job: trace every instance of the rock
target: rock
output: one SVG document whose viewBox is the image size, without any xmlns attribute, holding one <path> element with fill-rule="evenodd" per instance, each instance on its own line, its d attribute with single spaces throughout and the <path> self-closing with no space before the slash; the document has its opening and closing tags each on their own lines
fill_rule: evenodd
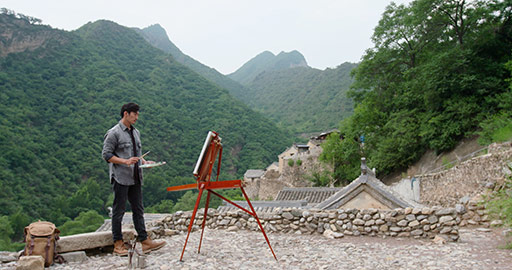
<svg viewBox="0 0 512 270">
<path fill-rule="evenodd" d="M 451 216 L 442 216 L 441 218 L 440 216 L 439 223 L 444 224 L 445 224 L 453 220 L 453 217 Z"/>
<path fill-rule="evenodd" d="M 345 235 L 342 233 L 334 232 L 331 230 L 326 230 L 323 232 L 323 236 L 324 236 L 331 239 L 337 239 L 342 237 Z"/>
<path fill-rule="evenodd" d="M 437 213 L 434 213 L 438 216 L 443 216 L 455 214 L 456 212 L 454 208 L 443 208 L 445 209 L 441 209 L 435 212 Z"/>
<path fill-rule="evenodd" d="M 451 232 L 452 230 L 452 228 L 450 227 L 445 227 L 439 232 L 442 234 L 447 234 Z"/>
<path fill-rule="evenodd" d="M 466 208 L 461 204 L 456 204 L 455 209 L 458 214 L 464 214 L 466 212 Z"/>
<path fill-rule="evenodd" d="M 17 254 L 12 252 L 8 252 L 0 251 L 0 262 L 4 263 L 16 261 L 17 259 Z"/>
<path fill-rule="evenodd" d="M 446 244 L 446 240 L 443 236 L 437 235 L 436 235 L 433 240 L 434 243 L 439 245 L 443 245 Z"/>
<path fill-rule="evenodd" d="M 469 196 L 465 196 L 463 197 L 458 201 L 462 204 L 466 204 L 468 203 L 470 199 Z"/>
<path fill-rule="evenodd" d="M 402 220 L 398 222 L 397 225 L 403 227 L 407 226 L 408 225 L 408 221 L 406 220 Z"/>
<path fill-rule="evenodd" d="M 423 234 L 423 230 L 419 229 L 415 229 L 417 230 L 413 230 L 411 233 L 411 235 L 416 236 L 421 236 Z"/>
<path fill-rule="evenodd" d="M 382 224 L 379 228 L 379 231 L 383 232 L 387 232 L 389 229 L 389 228 L 385 223 L 383 226 Z"/>
<path fill-rule="evenodd" d="M 416 216 L 413 214 L 408 214 L 410 215 L 406 215 L 406 219 L 407 221 L 411 221 L 416 219 Z"/>
<path fill-rule="evenodd" d="M 494 220 L 489 224 L 492 226 L 499 226 L 503 225 L 503 221 L 501 220 Z"/>
<path fill-rule="evenodd" d="M 41 256 L 23 256 L 18 260 L 16 270 L 44 270 L 44 258 Z"/>
<path fill-rule="evenodd" d="M 240 229 L 236 226 L 231 226 L 227 228 L 227 231 L 237 231 Z M 273 230 L 271 226 L 271 228 L 274 232 L 274 228 Z"/>
<path fill-rule="evenodd" d="M 289 212 L 284 212 L 282 215 L 282 217 L 288 220 L 292 220 L 294 217 L 294 215 Z"/>
<path fill-rule="evenodd" d="M 431 223 L 429 224 L 433 224 L 438 222 L 438 218 L 434 215 L 430 215 L 432 216 L 429 216 L 427 220 Z"/>
<path fill-rule="evenodd" d="M 365 221 L 361 219 L 356 219 L 352 222 L 354 225 L 358 225 L 358 226 L 366 224 L 365 223 Z"/>
<path fill-rule="evenodd" d="M 411 221 L 408 225 L 410 227 L 415 227 L 420 225 L 420 222 L 416 220 Z"/>
<path fill-rule="evenodd" d="M 490 232 L 493 230 L 486 228 L 477 228 L 476 230 L 480 232 Z"/>
<path fill-rule="evenodd" d="M 88 258 L 85 252 L 86 251 L 75 251 L 77 252 L 73 252 L 58 254 L 61 255 L 63 257 L 66 263 L 73 262 L 82 262 L 87 260 Z"/>
</svg>

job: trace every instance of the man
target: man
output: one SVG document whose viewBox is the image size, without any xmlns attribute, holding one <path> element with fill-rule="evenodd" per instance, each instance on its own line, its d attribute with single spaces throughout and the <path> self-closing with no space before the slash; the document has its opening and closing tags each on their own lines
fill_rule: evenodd
<svg viewBox="0 0 512 270">
<path fill-rule="evenodd" d="M 147 161 L 141 158 L 141 143 L 139 131 L 134 127 L 139 115 L 139 106 L 134 103 L 123 104 L 121 111 L 121 115 L 122 119 L 105 134 L 102 155 L 104 160 L 108 162 L 109 166 L 109 177 L 113 188 L 114 194 L 112 221 L 112 231 L 114 243 L 114 254 L 122 256 L 128 255 L 128 250 L 124 244 L 121 227 L 127 200 L 129 201 L 132 209 L 134 226 L 137 232 L 138 241 L 142 241 L 142 249 L 144 253 L 161 248 L 167 243 L 163 241 L 154 241 L 148 238 L 145 227 L 144 214 L 144 209 L 142 201 L 142 194 L 143 174 L 139 164 L 154 163 L 153 161 Z"/>
</svg>

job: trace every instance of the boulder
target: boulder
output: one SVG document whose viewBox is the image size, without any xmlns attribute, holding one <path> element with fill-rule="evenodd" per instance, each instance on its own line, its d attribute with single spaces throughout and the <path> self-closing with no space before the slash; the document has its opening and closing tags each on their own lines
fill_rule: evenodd
<svg viewBox="0 0 512 270">
<path fill-rule="evenodd" d="M 23 256 L 18 260 L 16 270 L 44 270 L 44 259 L 43 257 L 38 255 L 39 256 Z"/>
</svg>

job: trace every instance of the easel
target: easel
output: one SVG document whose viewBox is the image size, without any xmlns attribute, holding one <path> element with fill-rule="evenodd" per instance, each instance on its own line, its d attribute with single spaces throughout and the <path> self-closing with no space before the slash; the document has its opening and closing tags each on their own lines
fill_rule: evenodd
<svg viewBox="0 0 512 270">
<path fill-rule="evenodd" d="M 180 259 L 182 261 L 183 256 L 198 208 L 202 194 L 204 190 L 208 191 L 205 207 L 204 215 L 202 223 L 202 228 L 198 252 L 199 254 L 201 246 L 207 215 L 211 193 L 225 201 L 244 211 L 255 218 L 275 259 L 278 260 L 271 246 L 268 238 L 251 203 L 242 186 L 242 180 L 238 180 L 218 181 L 220 170 L 222 154 L 222 148 L 221 139 L 216 132 L 210 131 L 207 136 L 200 155 L 193 173 L 196 178 L 197 183 L 172 187 L 168 187 L 166 191 L 178 191 L 195 189 L 197 188 L 199 192 L 191 218 L 186 239 L 184 245 Z M 249 211 L 212 190 L 219 189 L 229 189 L 231 188 L 240 188 L 249 206 L 251 211 Z M 213 167 L 217 156 L 219 154 L 217 173 L 217 177 L 215 181 L 210 181 Z"/>
</svg>

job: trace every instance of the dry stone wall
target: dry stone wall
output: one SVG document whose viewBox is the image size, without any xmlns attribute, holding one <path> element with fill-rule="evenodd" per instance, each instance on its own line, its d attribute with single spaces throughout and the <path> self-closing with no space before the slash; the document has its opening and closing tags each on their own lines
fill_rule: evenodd
<svg viewBox="0 0 512 270">
<path fill-rule="evenodd" d="M 399 237 L 432 238 L 440 236 L 449 241 L 457 241 L 459 237 L 459 227 L 473 224 L 489 226 L 488 216 L 484 208 L 473 201 L 465 205 L 458 205 L 454 208 L 445 208 L 437 207 L 417 209 L 409 208 L 384 211 L 375 209 L 366 209 L 362 210 L 354 209 L 321 210 L 311 209 L 278 209 L 269 213 L 259 213 L 258 216 L 267 233 L 319 234 L 323 234 L 327 236 L 341 237 L 345 235 L 358 236 L 382 236 Z M 209 209 L 206 226 L 212 229 L 224 229 L 229 231 L 248 230 L 257 231 L 259 228 L 255 218 L 240 210 L 228 212 L 219 212 L 214 209 Z M 183 212 L 179 211 L 153 223 L 152 234 L 156 237 L 187 231 L 192 212 Z M 204 210 L 198 211 L 193 226 L 193 230 L 199 230 L 203 221 Z"/>
<path fill-rule="evenodd" d="M 452 168 L 438 173 L 416 176 L 420 181 L 420 188 L 421 192 L 420 199 L 420 203 L 428 206 L 439 205 L 446 207 L 452 207 L 465 197 L 472 198 L 483 192 L 485 188 L 503 182 L 505 176 L 511 173 L 509 168 L 512 157 L 512 153 L 511 142 L 503 144 L 496 144 L 489 146 L 488 154 L 476 157 L 457 165 Z"/>
</svg>

